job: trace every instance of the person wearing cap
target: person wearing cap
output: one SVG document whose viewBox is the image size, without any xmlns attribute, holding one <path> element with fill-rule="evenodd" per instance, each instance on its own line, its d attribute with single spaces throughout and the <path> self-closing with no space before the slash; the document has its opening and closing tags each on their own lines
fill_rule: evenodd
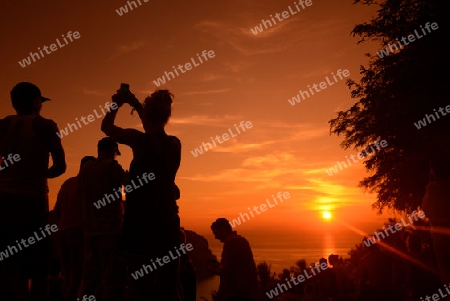
<svg viewBox="0 0 450 301">
<path fill-rule="evenodd" d="M 101 300 L 102 289 L 104 282 L 106 270 L 111 256 L 116 246 L 122 226 L 123 209 L 122 204 L 122 185 L 124 184 L 125 172 L 119 163 L 115 160 L 116 156 L 120 154 L 117 143 L 109 137 L 105 137 L 98 142 L 98 157 L 94 160 L 87 162 L 82 166 L 80 174 L 80 186 L 82 203 L 84 242 L 84 258 L 82 282 L 80 296 L 86 296 L 95 295 L 97 300 Z"/>
<path fill-rule="evenodd" d="M 225 218 L 219 218 L 211 224 L 211 229 L 216 239 L 224 244 L 221 259 L 221 263 L 209 263 L 208 267 L 211 272 L 220 276 L 220 284 L 217 297 L 219 301 L 227 301 L 240 300 L 257 301 L 262 300 L 258 285 L 257 275 L 257 271 L 252 252 L 249 242 L 235 231 L 233 231 L 230 222 Z"/>
<path fill-rule="evenodd" d="M 60 138 L 55 134 L 59 131 L 55 122 L 40 116 L 42 104 L 50 99 L 42 96 L 40 89 L 34 84 L 27 82 L 21 82 L 14 86 L 10 93 L 12 105 L 17 114 L 8 116 L 0 120 L 0 159 L 11 154 L 20 156 L 20 160 L 0 171 L 0 251 L 6 250 L 7 246 L 16 245 L 16 240 L 21 240 L 33 236 L 33 233 L 46 225 L 49 210 L 48 199 L 48 179 L 57 177 L 63 174 L 66 169 L 65 155 Z M 0 262 L 0 300 L 7 300 L 4 294 L 13 294 L 19 301 L 31 294 L 33 300 L 44 300 L 46 295 L 46 281 L 48 270 L 49 239 L 45 239 L 29 246 Z M 52 156 L 52 165 L 49 169 L 49 156 Z M 27 283 L 31 279 L 30 291 Z"/>
</svg>

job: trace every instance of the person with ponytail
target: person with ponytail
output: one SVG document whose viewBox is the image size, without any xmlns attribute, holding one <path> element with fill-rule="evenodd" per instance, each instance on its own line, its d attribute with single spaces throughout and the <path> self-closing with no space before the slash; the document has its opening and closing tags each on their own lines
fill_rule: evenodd
<svg viewBox="0 0 450 301">
<path fill-rule="evenodd" d="M 126 263 L 129 273 L 140 269 L 144 265 L 150 265 L 150 261 L 161 258 L 180 246 L 180 222 L 176 200 L 180 197 L 175 184 L 175 179 L 181 160 L 181 142 L 177 137 L 168 135 L 165 131 L 165 127 L 171 115 L 173 94 L 166 90 L 157 90 L 144 100 L 142 105 L 131 92 L 118 90 L 112 97 L 112 101 L 120 108 L 124 103 L 128 103 L 138 113 L 143 125 L 144 132 L 134 129 L 124 129 L 115 125 L 114 121 L 118 110 L 110 110 L 105 116 L 102 123 L 101 130 L 120 144 L 128 145 L 132 149 L 133 157 L 129 171 L 129 183 L 142 183 L 139 187 L 126 194 L 126 206 L 123 223 L 122 233 L 118 246 L 118 252 L 127 258 Z M 180 301 L 179 286 L 179 258 L 169 262 L 141 278 L 137 280 L 128 277 L 126 300 L 157 300 Z M 147 181 L 142 180 L 147 176 Z M 149 174 L 155 175 L 149 178 Z"/>
</svg>

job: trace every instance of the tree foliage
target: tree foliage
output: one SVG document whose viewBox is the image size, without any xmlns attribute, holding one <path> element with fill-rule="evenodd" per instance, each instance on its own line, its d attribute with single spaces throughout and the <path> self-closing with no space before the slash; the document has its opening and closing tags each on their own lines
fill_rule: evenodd
<svg viewBox="0 0 450 301">
<path fill-rule="evenodd" d="M 360 182 L 360 186 L 377 194 L 377 200 L 372 207 L 380 212 L 387 208 L 399 210 L 410 211 L 420 205 L 428 180 L 429 160 L 437 156 L 448 156 L 449 146 L 450 116 L 443 116 L 418 130 L 414 124 L 428 115 L 432 114 L 441 107 L 445 108 L 449 103 L 447 89 L 448 56 L 443 53 L 447 50 L 446 41 L 449 32 L 446 17 L 448 10 L 447 1 L 435 0 L 388 0 L 381 2 L 355 0 L 355 3 L 378 6 L 377 15 L 369 21 L 355 26 L 351 34 L 359 39 L 357 44 L 370 40 L 379 42 L 380 49 L 396 43 L 403 37 L 413 34 L 415 29 L 423 37 L 382 58 L 375 54 L 368 54 L 370 60 L 367 67 L 361 66 L 360 70 L 361 78 L 359 82 L 350 79 L 347 83 L 351 91 L 351 97 L 358 101 L 348 110 L 338 112 L 337 117 L 329 121 L 331 133 L 344 136 L 341 147 L 359 149 L 368 148 L 374 141 L 387 140 L 388 146 L 365 158 L 364 163 L 369 175 Z M 421 29 L 428 22 L 436 22 L 439 28 L 424 35 Z"/>
</svg>

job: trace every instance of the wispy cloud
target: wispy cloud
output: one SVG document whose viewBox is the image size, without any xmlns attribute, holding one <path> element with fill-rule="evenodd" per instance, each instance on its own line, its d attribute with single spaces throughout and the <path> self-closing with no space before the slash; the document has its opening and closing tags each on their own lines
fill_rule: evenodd
<svg viewBox="0 0 450 301">
<path fill-rule="evenodd" d="M 223 93 L 228 91 L 231 90 L 227 88 L 225 89 L 208 90 L 200 91 L 192 91 L 179 94 L 181 95 L 205 95 L 214 94 Z"/>
<path fill-rule="evenodd" d="M 215 37 L 220 37 L 220 44 L 223 41 L 228 44 L 237 51 L 247 56 L 259 54 L 274 53 L 283 51 L 290 48 L 293 42 L 299 39 L 298 37 L 288 37 L 284 35 L 278 35 L 275 40 L 272 40 L 262 44 L 249 42 L 247 33 L 246 32 L 249 28 L 244 29 L 229 22 L 221 22 L 205 20 L 205 21 L 200 22 L 194 26 L 197 30 L 207 35 Z"/>
<path fill-rule="evenodd" d="M 226 78 L 225 76 L 211 73 L 205 73 L 200 79 L 201 81 L 206 82 L 211 82 Z"/>
<path fill-rule="evenodd" d="M 175 117 L 171 118 L 170 123 L 174 124 L 195 125 L 205 125 L 219 127 L 229 127 L 228 123 L 236 122 L 235 121 L 243 118 L 242 116 L 232 115 L 218 116 L 196 115 L 191 116 L 183 117 Z"/>
<path fill-rule="evenodd" d="M 270 142 L 256 143 L 239 143 L 236 139 L 232 139 L 231 142 L 226 145 L 214 148 L 211 150 L 212 152 L 227 153 L 235 154 L 240 153 L 251 151 L 263 148 L 265 145 L 270 144 Z"/>
<path fill-rule="evenodd" d="M 242 34 L 247 36 L 250 37 L 259 39 L 262 38 L 269 38 L 273 36 L 275 34 L 282 34 L 279 32 L 282 32 L 286 30 L 291 24 L 292 23 L 297 22 L 300 20 L 298 19 L 288 19 L 274 25 L 273 26 L 266 29 L 263 27 L 264 28 L 263 32 L 258 33 L 257 35 L 253 34 L 253 32 L 249 28 L 254 29 L 255 26 L 258 26 L 262 23 L 254 24 L 254 25 L 247 28 L 241 28 L 242 32 Z"/>
<path fill-rule="evenodd" d="M 90 95 L 103 97 L 107 96 L 107 94 L 103 92 L 97 91 L 95 90 L 83 89 L 82 92 L 87 95 Z"/>
<path fill-rule="evenodd" d="M 336 20 L 328 20 L 320 23 L 320 24 L 309 22 L 308 10 L 301 15 L 295 16 L 277 23 L 255 36 L 250 29 L 261 24 L 261 18 L 255 19 L 254 14 L 250 15 L 241 14 L 237 20 L 228 21 L 204 20 L 196 24 L 194 28 L 211 38 L 217 38 L 217 44 L 221 45 L 225 43 L 229 45 L 235 50 L 246 56 L 261 54 L 277 53 L 295 48 L 301 47 L 307 49 L 304 45 L 308 45 L 314 43 L 320 45 L 329 38 L 335 36 L 336 31 L 345 25 Z M 251 24 L 248 20 L 253 20 Z"/>
<path fill-rule="evenodd" d="M 145 43 L 142 39 L 141 41 L 137 41 L 132 43 L 128 45 L 121 45 L 117 46 L 117 48 L 115 52 L 111 55 L 110 59 L 117 57 L 122 55 L 136 50 L 144 46 L 145 44 Z"/>
</svg>

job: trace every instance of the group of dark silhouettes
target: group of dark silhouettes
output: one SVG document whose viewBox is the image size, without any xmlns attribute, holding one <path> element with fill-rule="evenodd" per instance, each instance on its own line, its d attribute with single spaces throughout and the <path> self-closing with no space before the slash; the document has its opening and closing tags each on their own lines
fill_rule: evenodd
<svg viewBox="0 0 450 301">
<path fill-rule="evenodd" d="M 185 233 L 180 226 L 177 201 L 180 197 L 180 191 L 175 181 L 181 158 L 181 144 L 178 137 L 167 135 L 164 129 L 171 115 L 173 95 L 167 90 L 157 90 L 142 103 L 128 90 L 119 89 L 112 97 L 112 103 L 101 124 L 101 130 L 107 135 L 97 143 L 97 157 L 85 156 L 81 160 L 78 174 L 62 183 L 54 209 L 49 212 L 47 180 L 62 175 L 66 170 L 65 154 L 56 123 L 40 115 L 42 104 L 50 99 L 42 96 L 40 89 L 32 83 L 22 82 L 14 86 L 10 94 L 12 105 L 17 113 L 0 120 L 0 158 L 20 158 L 12 165 L 6 165 L 0 172 L 0 301 L 86 300 L 131 301 L 147 300 L 196 301 L 196 271 L 186 252 L 166 262 L 168 253 L 186 243 Z M 248 241 L 233 231 L 228 220 L 219 217 L 210 227 L 217 239 L 224 243 L 222 262 L 210 261 L 207 267 L 210 273 L 222 277 L 216 300 L 231 301 L 260 300 L 255 262 Z M 129 104 L 141 119 L 144 132 L 133 129 L 123 129 L 114 124 L 118 109 L 125 103 Z M 22 249 L 18 241 L 25 241 L 50 224 L 57 227 L 57 233 L 46 239 L 40 239 Z M 133 157 L 129 170 L 125 171 L 115 158 L 120 154 L 118 143 L 126 145 L 132 149 Z M 142 268 L 153 271 L 139 278 L 135 277 Z M 150 262 L 160 264 L 160 268 L 151 269 Z M 126 202 L 122 201 L 122 187 L 125 187 Z M 49 168 L 49 156 L 53 162 Z"/>
<path fill-rule="evenodd" d="M 49 212 L 47 180 L 62 175 L 66 169 L 65 155 L 56 123 L 40 116 L 42 103 L 49 100 L 41 95 L 39 88 L 32 83 L 20 82 L 10 92 L 12 104 L 17 113 L 0 120 L 0 158 L 18 154 L 22 159 L 0 171 L 0 250 L 4 253 L 0 263 L 0 300 L 54 300 L 51 277 L 57 265 L 52 264 L 53 253 L 57 255 L 63 280 L 60 300 L 195 300 L 196 285 L 194 268 L 186 255 L 171 261 L 156 271 L 137 280 L 131 278 L 130 274 L 157 257 L 161 258 L 184 242 L 176 201 L 181 196 L 175 180 L 181 157 L 181 144 L 178 138 L 166 134 L 164 128 L 171 114 L 172 94 L 166 90 L 157 90 L 141 104 L 131 92 L 119 90 L 111 97 L 117 109 L 110 108 L 103 119 L 101 129 L 108 136 L 98 141 L 98 157 L 87 156 L 82 159 L 78 175 L 64 182 L 59 192 L 54 210 Z M 113 124 L 118 110 L 125 102 L 131 105 L 141 119 L 144 132 L 133 129 L 123 129 Z M 17 242 L 32 237 L 49 223 L 58 225 L 58 233 L 50 239 L 44 239 L 17 251 Z M 115 159 L 119 153 L 118 142 L 132 148 L 133 158 L 128 171 L 124 170 Z M 122 187 L 140 181 L 141 185 L 126 193 L 126 205 L 122 201 Z M 106 198 L 108 203 L 98 209 L 93 203 Z M 154 174 L 153 178 L 144 182 L 140 177 L 145 174 Z M 53 163 L 49 169 L 49 156 Z"/>
<path fill-rule="evenodd" d="M 130 277 L 132 273 L 166 255 L 187 241 L 180 225 L 177 201 L 180 197 L 180 191 L 174 181 L 181 161 L 181 144 L 179 138 L 165 134 L 165 127 L 171 115 L 173 95 L 167 90 L 157 90 L 142 103 L 129 91 L 119 90 L 111 97 L 116 109 L 111 107 L 105 115 L 100 128 L 107 135 L 97 143 L 98 157 L 88 156 L 82 158 L 78 175 L 65 181 L 59 191 L 54 210 L 49 211 L 47 180 L 62 175 L 66 169 L 65 155 L 56 123 L 39 115 L 43 103 L 48 100 L 34 84 L 21 81 L 10 92 L 12 104 L 17 113 L 0 120 L 0 301 L 89 300 L 124 301 L 154 300 L 175 301 L 196 301 L 196 272 L 186 253 L 138 279 Z M 267 300 L 264 288 L 248 241 L 233 230 L 227 218 L 219 218 L 210 226 L 214 236 L 224 244 L 220 263 L 214 259 L 208 262 L 209 272 L 220 276 L 220 285 L 214 301 L 252 301 Z M 449 283 L 449 242 L 446 231 L 450 225 L 448 219 L 450 176 L 448 166 L 436 164 L 431 170 L 431 179 L 423 205 L 424 209 L 431 221 L 435 257 L 441 284 Z M 359 300 L 393 300 L 391 275 L 393 271 L 385 254 L 376 243 L 359 262 L 361 294 Z M 330 257 L 329 263 L 334 266 L 315 280 L 321 280 L 321 300 L 338 300 L 333 297 L 344 292 L 341 285 L 349 285 L 348 279 L 342 282 L 348 272 L 337 258 Z M 120 128 L 114 124 L 118 110 L 126 102 L 139 114 L 144 131 Z M 132 148 L 133 158 L 126 172 L 115 159 L 120 154 L 118 143 Z M 37 233 L 50 224 L 58 226 L 58 231 L 50 237 L 38 239 Z M 408 251 L 420 259 L 423 244 L 412 239 Z M 413 278 L 409 283 L 417 283 L 411 300 L 416 300 L 429 289 L 418 290 L 424 281 Z M 132 184 L 134 189 L 126 190 L 126 202 L 122 202 L 122 188 Z M 408 275 L 426 274 L 416 266 Z M 9 164 L 2 164 L 9 158 L 20 158 Z M 34 241 L 22 248 L 19 241 Z M 151 180 L 140 178 L 150 174 L 154 176 Z M 103 205 L 99 206 L 98 200 L 103 200 Z M 49 156 L 53 162 L 49 168 Z M 62 284 L 57 281 L 62 276 Z"/>
</svg>

